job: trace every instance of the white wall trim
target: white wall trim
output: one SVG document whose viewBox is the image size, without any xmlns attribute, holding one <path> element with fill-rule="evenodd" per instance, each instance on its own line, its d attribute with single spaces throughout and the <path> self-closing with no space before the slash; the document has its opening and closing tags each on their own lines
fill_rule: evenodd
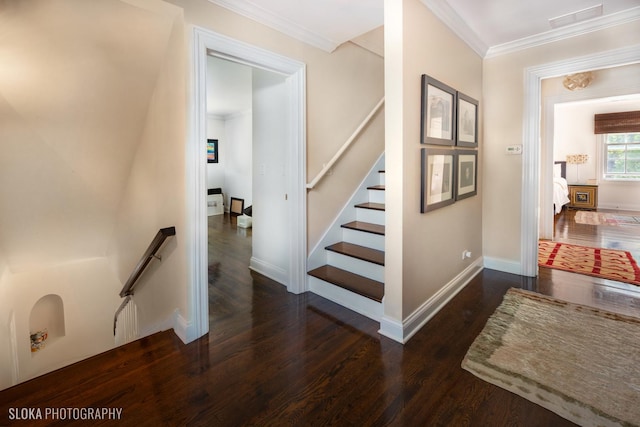
<svg viewBox="0 0 640 427">
<path fill-rule="evenodd" d="M 448 27 L 470 47 L 482 57 L 487 58 L 503 55 L 562 40 L 619 25 L 640 20 L 640 7 L 636 7 L 613 14 L 593 19 L 565 27 L 555 29 L 538 34 L 502 44 L 496 45 L 490 47 L 475 34 L 466 23 L 445 0 L 420 0 L 427 7 Z"/>
<path fill-rule="evenodd" d="M 489 58 L 555 42 L 612 27 L 635 21 L 640 19 L 640 7 L 636 7 L 613 14 L 593 19 L 565 27 L 559 28 L 535 35 L 499 45 L 490 47 L 486 52 L 485 58 Z"/>
<path fill-rule="evenodd" d="M 524 89 L 526 95 L 524 100 L 522 173 L 521 224 L 521 257 L 522 275 L 533 277 L 537 276 L 538 268 L 538 256 L 537 252 L 539 231 L 539 217 L 538 213 L 540 196 L 539 186 L 540 148 L 540 131 L 541 113 L 540 109 L 541 95 L 541 83 L 543 79 L 583 71 L 631 64 L 640 62 L 640 44 L 627 47 L 535 66 L 525 69 Z"/>
<path fill-rule="evenodd" d="M 429 321 L 483 269 L 483 259 L 481 256 L 461 272 L 406 318 L 403 320 L 402 324 L 393 319 L 383 316 L 379 333 L 403 344 L 405 343 Z"/>
<path fill-rule="evenodd" d="M 193 327 L 193 322 L 188 322 L 179 312 L 176 308 L 173 315 L 173 329 L 175 333 L 184 343 L 188 343 L 198 338 L 195 334 L 195 331 Z"/>
<path fill-rule="evenodd" d="M 431 10 L 434 14 L 439 19 L 459 37 L 480 56 L 484 57 L 489 47 L 487 46 L 445 0 L 420 0 L 424 5 Z"/>
<path fill-rule="evenodd" d="M 208 302 L 208 257 L 206 201 L 206 160 L 204 154 L 206 150 L 206 77 L 207 55 L 212 54 L 234 61 L 286 75 L 290 101 L 290 143 L 288 149 L 290 154 L 291 178 L 289 191 L 291 228 L 289 283 L 288 290 L 295 293 L 303 292 L 307 289 L 306 276 L 306 127 L 306 69 L 305 64 L 199 27 L 194 27 L 192 43 L 192 79 L 190 109 L 190 134 L 187 145 L 187 249 L 189 278 L 188 295 L 189 319 L 186 323 L 186 337 L 190 341 L 206 334 L 209 329 Z"/>
<path fill-rule="evenodd" d="M 521 275 L 522 271 L 521 264 L 512 260 L 505 259 L 485 256 L 483 259 L 484 268 L 514 274 Z"/>
<path fill-rule="evenodd" d="M 286 271 L 280 267 L 262 260 L 258 259 L 251 256 L 249 268 L 254 271 L 259 273 L 279 283 L 286 283 L 289 279 Z"/>
<path fill-rule="evenodd" d="M 403 324 L 396 319 L 385 316 L 384 315 L 380 321 L 380 328 L 378 332 L 379 334 L 391 339 L 395 341 L 404 344 L 404 339 Z"/>
<path fill-rule="evenodd" d="M 208 0 L 212 3 L 232 11 L 240 15 L 256 21 L 301 41 L 330 53 L 337 49 L 338 43 L 299 25 L 276 14 L 251 2 L 244 0 Z"/>
<path fill-rule="evenodd" d="M 186 333 L 181 336 L 179 334 L 176 321 L 176 313 L 179 311 L 176 309 L 172 313 L 162 320 L 148 325 L 144 329 L 140 329 L 138 335 L 138 339 L 152 335 L 166 330 L 173 329 L 185 344 L 190 341 L 186 341 Z"/>
</svg>

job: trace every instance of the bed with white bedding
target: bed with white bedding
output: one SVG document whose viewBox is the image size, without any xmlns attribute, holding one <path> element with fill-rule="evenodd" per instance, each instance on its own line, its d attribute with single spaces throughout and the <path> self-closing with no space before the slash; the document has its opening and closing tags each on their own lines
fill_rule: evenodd
<svg viewBox="0 0 640 427">
<path fill-rule="evenodd" d="M 570 202 L 568 195 L 569 193 L 568 184 L 566 180 L 566 161 L 558 161 L 554 163 L 554 174 L 553 178 L 554 182 L 554 190 L 553 194 L 554 208 L 554 213 L 557 214 L 561 212 L 564 205 Z"/>
</svg>

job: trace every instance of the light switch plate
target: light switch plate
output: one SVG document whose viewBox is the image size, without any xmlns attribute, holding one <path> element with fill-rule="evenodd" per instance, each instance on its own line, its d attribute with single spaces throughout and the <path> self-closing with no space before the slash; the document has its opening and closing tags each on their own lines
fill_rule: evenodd
<svg viewBox="0 0 640 427">
<path fill-rule="evenodd" d="M 513 155 L 521 155 L 522 153 L 522 145 L 512 145 L 506 147 L 506 154 Z"/>
</svg>

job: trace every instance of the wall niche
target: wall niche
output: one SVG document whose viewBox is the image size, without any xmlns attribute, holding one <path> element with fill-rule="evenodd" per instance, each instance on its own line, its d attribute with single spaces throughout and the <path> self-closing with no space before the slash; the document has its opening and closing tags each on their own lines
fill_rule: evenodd
<svg viewBox="0 0 640 427">
<path fill-rule="evenodd" d="M 62 299 L 59 295 L 49 294 L 39 299 L 34 305 L 30 314 L 29 326 L 31 353 L 32 357 L 65 335 L 65 331 L 64 308 Z"/>
</svg>

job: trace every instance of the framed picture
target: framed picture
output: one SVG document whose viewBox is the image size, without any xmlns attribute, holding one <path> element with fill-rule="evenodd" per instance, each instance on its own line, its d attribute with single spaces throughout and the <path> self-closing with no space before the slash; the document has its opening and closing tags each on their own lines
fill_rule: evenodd
<svg viewBox="0 0 640 427">
<path fill-rule="evenodd" d="M 233 216 L 243 215 L 244 205 L 244 199 L 234 198 L 236 197 L 231 197 L 230 200 L 230 215 Z"/>
<path fill-rule="evenodd" d="M 421 148 L 421 214 L 430 211 L 455 203 L 455 154 L 454 150 Z"/>
<path fill-rule="evenodd" d="M 207 163 L 218 163 L 219 159 L 218 150 L 218 140 L 216 139 L 208 139 L 207 142 Z"/>
<path fill-rule="evenodd" d="M 455 106 L 456 100 L 456 91 L 448 86 L 426 75 L 422 75 L 421 112 L 421 143 L 425 144 L 446 145 L 454 145 L 455 141 L 456 121 L 456 110 Z"/>
<path fill-rule="evenodd" d="M 473 196 L 477 194 L 477 151 L 471 150 L 459 150 L 456 154 L 456 169 L 457 173 L 456 186 L 456 194 L 455 199 L 459 200 Z"/>
<path fill-rule="evenodd" d="M 457 121 L 456 146 L 471 147 L 478 147 L 478 101 L 459 92 L 457 94 Z"/>
</svg>

